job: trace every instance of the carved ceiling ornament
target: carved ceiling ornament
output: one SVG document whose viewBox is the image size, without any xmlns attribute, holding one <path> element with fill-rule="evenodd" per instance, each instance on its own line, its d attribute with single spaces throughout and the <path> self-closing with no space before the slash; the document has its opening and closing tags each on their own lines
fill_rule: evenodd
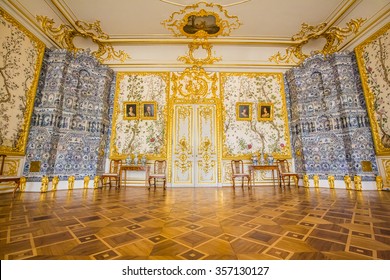
<svg viewBox="0 0 390 280">
<path fill-rule="evenodd" d="M 121 50 L 119 51 L 115 51 L 111 44 L 102 41 L 109 39 L 109 36 L 103 32 L 100 26 L 100 20 L 90 24 L 82 21 L 75 21 L 76 29 L 75 29 L 68 25 L 62 24 L 58 27 L 54 27 L 54 20 L 44 16 L 38 16 L 36 17 L 41 26 L 43 31 L 62 47 L 72 52 L 77 52 L 84 49 L 75 47 L 73 40 L 77 37 L 88 38 L 92 40 L 98 47 L 97 51 L 90 52 L 102 63 L 111 60 L 118 60 L 122 62 L 131 57 L 128 54 Z"/>
<path fill-rule="evenodd" d="M 347 23 L 345 28 L 341 28 L 333 26 L 329 28 L 327 23 L 322 23 L 317 26 L 313 26 L 303 23 L 300 32 L 292 36 L 292 40 L 295 44 L 287 48 L 284 56 L 279 52 L 268 59 L 276 64 L 283 63 L 288 63 L 299 64 L 311 55 L 319 54 L 328 55 L 338 51 L 341 44 L 345 38 L 352 34 L 356 34 L 366 19 L 358 18 L 360 19 L 352 19 Z M 326 41 L 324 47 L 320 50 L 313 51 L 310 55 L 303 53 L 302 48 L 311 40 L 319 39 L 323 37 Z"/>
<path fill-rule="evenodd" d="M 186 7 L 178 12 L 174 12 L 169 19 L 162 22 L 162 24 L 176 36 L 183 36 L 194 39 L 201 38 L 208 38 L 222 36 L 229 36 L 232 30 L 239 28 L 241 24 L 239 21 L 237 16 L 230 16 L 226 10 L 221 5 L 212 3 L 201 2 Z"/>
<path fill-rule="evenodd" d="M 212 3 L 200 2 L 190 6 L 187 6 L 178 12 L 174 12 L 169 18 L 161 23 L 177 37 L 183 36 L 194 39 L 192 43 L 188 44 L 189 50 L 186 56 L 180 56 L 177 60 L 199 67 L 206 64 L 212 64 L 221 60 L 221 57 L 213 57 L 211 52 L 212 46 L 208 41 L 209 38 L 214 38 L 220 36 L 229 36 L 232 30 L 239 28 L 241 24 L 237 16 L 230 16 L 223 6 Z M 202 58 L 196 58 L 194 54 L 198 51 L 200 47 L 206 51 L 206 56 Z"/>
</svg>

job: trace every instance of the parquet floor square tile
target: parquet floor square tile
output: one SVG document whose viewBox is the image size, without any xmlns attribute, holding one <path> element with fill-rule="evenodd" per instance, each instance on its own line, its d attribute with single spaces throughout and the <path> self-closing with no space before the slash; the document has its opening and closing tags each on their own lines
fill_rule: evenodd
<svg viewBox="0 0 390 280">
<path fill-rule="evenodd" d="M 0 194 L 0 259 L 68 260 L 210 260 L 310 260 L 363 260 L 390 259 L 390 192 L 364 191 L 359 193 L 342 189 L 316 189 L 265 187 L 255 187 L 251 190 L 236 188 L 169 188 L 165 191 L 158 189 L 149 191 L 144 188 L 127 187 L 119 189 L 80 189 L 44 193 L 18 193 L 14 199 L 11 193 Z"/>
</svg>

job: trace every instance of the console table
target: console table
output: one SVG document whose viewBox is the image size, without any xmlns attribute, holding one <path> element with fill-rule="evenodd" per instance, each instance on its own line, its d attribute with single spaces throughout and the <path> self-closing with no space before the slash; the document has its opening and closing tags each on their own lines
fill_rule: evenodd
<svg viewBox="0 0 390 280">
<path fill-rule="evenodd" d="M 146 165 L 121 165 L 119 172 L 119 188 L 120 186 L 121 188 L 123 180 L 124 181 L 126 185 L 127 177 L 127 172 L 125 171 L 145 171 L 145 186 L 147 186 L 148 182 L 149 174 L 150 170 L 150 166 Z M 124 173 L 124 177 L 123 175 Z"/>
<path fill-rule="evenodd" d="M 252 179 L 252 186 L 256 185 L 255 184 L 255 179 L 254 172 L 257 170 L 268 170 L 272 171 L 272 176 L 274 187 L 275 185 L 275 177 L 274 173 L 276 170 L 277 181 L 277 185 L 279 185 L 279 174 L 278 165 L 274 164 L 276 165 L 252 165 L 248 166 L 249 173 Z"/>
</svg>

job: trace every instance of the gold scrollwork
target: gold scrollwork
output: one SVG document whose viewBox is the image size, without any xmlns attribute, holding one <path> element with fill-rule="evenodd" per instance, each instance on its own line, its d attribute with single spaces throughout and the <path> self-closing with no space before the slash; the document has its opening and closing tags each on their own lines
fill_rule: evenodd
<svg viewBox="0 0 390 280">
<path fill-rule="evenodd" d="M 215 162 L 211 160 L 212 146 L 212 144 L 209 138 L 207 137 L 206 136 L 202 142 L 201 141 L 200 148 L 202 160 L 199 164 L 204 172 L 207 173 L 215 166 Z"/>
<path fill-rule="evenodd" d="M 77 52 L 84 49 L 78 48 L 74 45 L 73 40 L 77 37 L 89 38 L 98 46 L 98 50 L 91 52 L 101 63 L 111 60 L 118 60 L 122 62 L 131 57 L 128 54 L 121 50 L 115 51 L 112 45 L 102 41 L 109 39 L 109 36 L 103 32 L 100 26 L 100 20 L 90 24 L 82 21 L 75 21 L 75 29 L 68 25 L 62 24 L 58 27 L 54 27 L 54 20 L 50 19 L 46 16 L 37 16 L 36 18 L 40 23 L 43 30 L 46 34 L 50 36 L 62 47 L 72 52 Z"/>
<path fill-rule="evenodd" d="M 239 28 L 241 24 L 239 21 L 237 16 L 230 16 L 225 8 L 219 4 L 201 2 L 186 7 L 178 12 L 174 12 L 169 19 L 165 20 L 161 23 L 166 28 L 172 32 L 176 36 L 185 36 L 189 38 L 204 38 L 222 36 L 229 36 L 232 30 Z M 212 26 L 208 26 L 206 22 L 208 19 L 212 19 Z M 199 22 L 195 22 L 198 18 Z"/>
<path fill-rule="evenodd" d="M 390 160 L 388 159 L 384 160 L 382 160 L 382 162 L 385 172 L 385 178 L 386 186 L 388 187 L 390 184 Z"/>
<path fill-rule="evenodd" d="M 195 41 L 189 44 L 188 43 L 189 51 L 187 55 L 188 56 L 180 56 L 177 60 L 184 62 L 184 63 L 194 65 L 200 67 L 203 65 L 208 64 L 212 64 L 215 62 L 221 61 L 221 57 L 213 57 L 212 54 L 212 45 L 206 41 Z M 207 52 L 207 56 L 204 58 L 196 58 L 194 52 L 200 48 L 200 47 Z"/>
<path fill-rule="evenodd" d="M 191 148 L 186 138 L 183 136 L 179 141 L 179 150 L 180 148 L 178 159 L 180 159 L 175 161 L 175 166 L 179 168 L 183 174 L 185 172 L 191 167 L 192 163 L 189 161 L 188 160 L 191 149 Z"/>
<path fill-rule="evenodd" d="M 356 34 L 366 19 L 358 18 L 360 19 L 352 19 L 347 23 L 345 28 L 341 28 L 334 26 L 329 28 L 327 23 L 322 23 L 316 26 L 312 26 L 306 23 L 302 24 L 301 31 L 291 37 L 294 44 L 287 48 L 284 56 L 279 52 L 269 58 L 270 61 L 278 64 L 283 62 L 299 64 L 305 60 L 309 55 L 303 53 L 302 48 L 311 40 L 322 38 L 326 40 L 324 47 L 320 50 L 313 51 L 311 55 L 318 54 L 328 55 L 337 51 L 344 39 L 354 33 Z"/>
<path fill-rule="evenodd" d="M 179 75 L 172 75 L 174 98 L 178 99 L 182 99 L 182 101 L 190 103 L 198 103 L 202 99 L 206 98 L 211 88 L 212 98 L 216 97 L 216 92 L 217 88 L 216 84 L 218 79 L 215 73 L 210 75 L 202 68 L 194 66 L 186 69 Z M 209 83 L 211 83 L 211 87 L 209 87 Z"/>
</svg>

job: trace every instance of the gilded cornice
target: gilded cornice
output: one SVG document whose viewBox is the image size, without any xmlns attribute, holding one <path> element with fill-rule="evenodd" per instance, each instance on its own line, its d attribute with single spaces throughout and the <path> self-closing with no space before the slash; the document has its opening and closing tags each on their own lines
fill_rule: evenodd
<svg viewBox="0 0 390 280">
<path fill-rule="evenodd" d="M 118 60 L 122 62 L 129 58 L 128 54 L 121 50 L 115 51 L 111 44 L 103 41 L 109 39 L 109 36 L 103 32 L 100 26 L 100 21 L 96 21 L 93 23 L 88 23 L 79 20 L 75 22 L 76 29 L 69 25 L 61 24 L 57 27 L 54 27 L 54 20 L 50 19 L 46 16 L 37 16 L 36 18 L 41 25 L 41 27 L 45 34 L 52 38 L 58 45 L 72 52 L 77 52 L 84 49 L 76 47 L 73 41 L 76 37 L 79 37 L 91 39 L 98 47 L 97 51 L 90 52 L 102 63 L 111 60 Z"/>
<path fill-rule="evenodd" d="M 306 23 L 302 23 L 301 29 L 298 33 L 292 36 L 292 41 L 296 43 L 296 44 L 287 48 L 285 54 L 283 55 L 279 52 L 269 58 L 269 60 L 278 64 L 282 62 L 299 64 L 312 55 L 318 54 L 329 55 L 338 51 L 344 39 L 354 33 L 356 34 L 366 19 L 358 18 L 360 19 L 352 19 L 347 23 L 345 28 L 340 28 L 335 26 L 329 27 L 329 24 L 324 22 L 316 26 L 312 26 Z M 327 41 L 321 50 L 315 50 L 310 54 L 304 54 L 302 50 L 304 46 L 313 40 L 319 39 L 322 38 Z"/>
</svg>

